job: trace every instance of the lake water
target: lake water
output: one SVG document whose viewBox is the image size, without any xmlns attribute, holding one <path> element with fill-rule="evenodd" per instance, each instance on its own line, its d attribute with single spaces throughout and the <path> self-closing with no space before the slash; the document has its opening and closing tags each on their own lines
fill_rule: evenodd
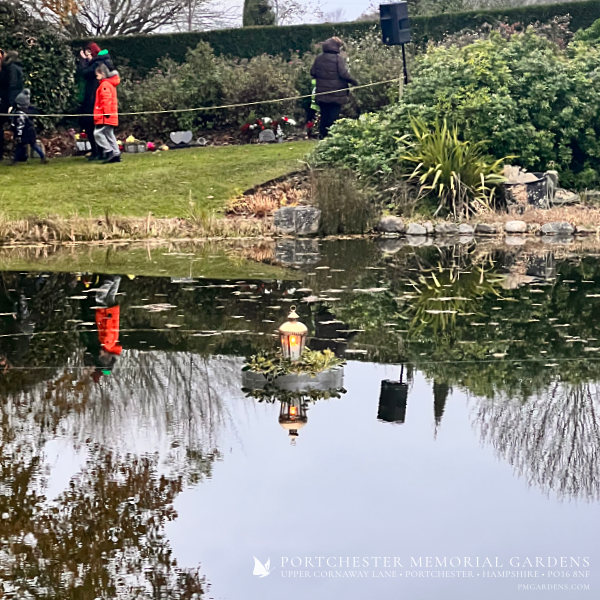
<svg viewBox="0 0 600 600">
<path fill-rule="evenodd" d="M 499 247 L 483 243 L 414 248 L 393 240 L 285 241 L 258 247 L 61 249 L 40 256 L 40 249 L 0 253 L 0 551 L 0 598 L 94 599 L 99 598 L 331 599 L 427 599 L 596 598 L 599 592 L 600 412 L 600 251 L 591 244 Z M 278 345 L 275 332 L 293 304 L 308 327 L 310 348 L 332 350 L 345 361 L 343 387 L 327 397 L 305 395 L 307 421 L 295 437 L 279 424 L 284 395 L 250 393 L 242 374 L 245 358 Z"/>
</svg>

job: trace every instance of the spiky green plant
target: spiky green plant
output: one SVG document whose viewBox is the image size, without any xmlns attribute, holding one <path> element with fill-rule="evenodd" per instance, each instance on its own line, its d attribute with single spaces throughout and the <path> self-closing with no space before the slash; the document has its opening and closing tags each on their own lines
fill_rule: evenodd
<svg viewBox="0 0 600 600">
<path fill-rule="evenodd" d="M 448 268 L 440 263 L 435 267 L 425 270 L 416 279 L 408 281 L 415 293 L 403 312 L 404 317 L 409 320 L 410 337 L 420 337 L 427 331 L 434 336 L 449 334 L 455 326 L 457 316 L 466 313 L 475 313 L 479 300 L 489 295 L 499 296 L 499 287 L 504 277 L 496 272 L 494 263 L 490 260 L 490 264 L 477 264 L 466 270 L 456 263 Z"/>
<path fill-rule="evenodd" d="M 408 180 L 419 184 L 419 195 L 434 197 L 438 203 L 434 216 L 438 215 L 441 211 L 446 211 L 455 217 L 468 219 L 473 214 L 493 209 L 496 187 L 506 180 L 501 174 L 503 163 L 507 157 L 496 160 L 484 152 L 484 142 L 473 142 L 461 140 L 456 126 L 448 126 L 446 121 L 436 122 L 432 129 L 421 119 L 415 118 L 411 120 L 413 134 L 408 140 L 408 152 L 401 158 L 416 165 Z"/>
</svg>

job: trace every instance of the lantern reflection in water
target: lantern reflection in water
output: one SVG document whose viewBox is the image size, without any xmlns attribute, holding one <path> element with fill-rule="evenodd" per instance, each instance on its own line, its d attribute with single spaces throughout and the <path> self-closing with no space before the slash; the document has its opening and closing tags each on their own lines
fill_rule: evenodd
<svg viewBox="0 0 600 600">
<path fill-rule="evenodd" d="M 292 397 L 285 400 L 280 400 L 280 407 L 279 422 L 282 427 L 287 430 L 290 438 L 290 442 L 294 445 L 298 434 L 298 430 L 307 425 L 307 400 L 302 396 Z"/>
</svg>

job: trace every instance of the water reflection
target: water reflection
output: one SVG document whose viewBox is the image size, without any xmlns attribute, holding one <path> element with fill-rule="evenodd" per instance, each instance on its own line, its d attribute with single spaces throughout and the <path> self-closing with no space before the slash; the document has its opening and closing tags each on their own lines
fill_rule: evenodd
<svg viewBox="0 0 600 600">
<path fill-rule="evenodd" d="M 247 387 L 241 388 L 247 398 L 251 398 L 259 403 L 274 404 L 279 406 L 278 424 L 287 432 L 291 445 L 295 445 L 301 431 L 308 423 L 308 416 L 311 406 L 318 402 L 341 398 L 347 391 L 341 387 L 333 387 L 329 389 L 306 389 L 302 391 L 293 391 L 276 388 L 267 383 L 264 388 L 254 389 Z M 244 377 L 242 382 L 247 386 L 257 380 Z M 337 383 L 341 383 L 341 372 L 332 378 Z"/>
<path fill-rule="evenodd" d="M 320 408 L 342 396 L 342 389 L 330 396 L 267 390 L 244 399 L 241 358 L 277 344 L 275 329 L 293 302 L 309 329 L 310 348 L 328 348 L 349 359 L 401 365 L 396 372 L 382 374 L 362 401 L 371 402 L 369 419 L 387 435 L 391 429 L 400 444 L 415 421 L 416 408 L 426 406 L 438 444 L 443 437 L 454 395 L 468 393 L 472 425 L 482 442 L 515 470 L 514 487 L 525 482 L 553 498 L 600 501 L 600 389 L 600 327 L 596 317 L 600 286 L 600 260 L 561 251 L 460 247 L 408 249 L 382 254 L 375 245 L 361 239 L 358 249 L 349 242 L 312 244 L 292 257 L 297 268 L 287 280 L 128 277 L 124 275 L 4 272 L 0 276 L 0 517 L 0 577 L 7 597 L 85 598 L 106 597 L 158 597 L 191 598 L 208 587 L 199 571 L 182 569 L 174 560 L 164 526 L 176 517 L 173 504 L 188 487 L 208 487 L 215 469 L 227 461 L 231 446 L 246 443 L 238 427 L 239 415 L 269 410 L 269 427 L 298 443 L 298 457 L 334 418 L 359 439 L 366 424 Z M 46 497 L 51 470 L 46 459 L 48 443 L 66 440 L 83 459 L 67 476 L 68 485 L 53 497 Z M 417 453 L 432 440 L 425 431 L 410 452 Z M 376 439 L 370 451 L 374 456 L 389 450 Z M 415 392 L 416 376 L 427 378 L 428 387 Z M 357 474 L 368 482 L 369 471 Z"/>
<path fill-rule="evenodd" d="M 408 400 L 409 386 L 412 381 L 412 369 L 408 367 L 406 376 L 407 382 L 404 381 L 405 375 L 405 366 L 401 364 L 400 371 L 400 377 L 397 381 L 386 379 L 381 382 L 381 389 L 380 393 L 377 418 L 382 421 L 392 423 L 397 423 L 401 424 L 405 422 L 407 404 Z"/>
<path fill-rule="evenodd" d="M 546 391 L 529 399 L 526 403 L 507 398 L 481 401 L 472 407 L 473 425 L 480 430 L 482 440 L 493 445 L 499 456 L 508 461 L 514 468 L 517 474 L 525 478 L 529 484 L 563 498 L 579 498 L 597 502 L 600 498 L 600 389 L 598 384 L 583 383 L 575 384 L 556 382 Z"/>
</svg>

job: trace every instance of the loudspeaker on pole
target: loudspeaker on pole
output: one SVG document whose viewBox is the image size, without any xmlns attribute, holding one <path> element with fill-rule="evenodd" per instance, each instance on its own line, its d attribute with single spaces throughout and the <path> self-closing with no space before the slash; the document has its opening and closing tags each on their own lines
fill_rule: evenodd
<svg viewBox="0 0 600 600">
<path fill-rule="evenodd" d="M 408 43 L 411 41 L 410 25 L 408 15 L 408 6 L 407 2 L 397 2 L 399 3 L 383 4 L 380 5 L 380 19 L 383 43 L 387 45 L 398 45 Z"/>
</svg>

